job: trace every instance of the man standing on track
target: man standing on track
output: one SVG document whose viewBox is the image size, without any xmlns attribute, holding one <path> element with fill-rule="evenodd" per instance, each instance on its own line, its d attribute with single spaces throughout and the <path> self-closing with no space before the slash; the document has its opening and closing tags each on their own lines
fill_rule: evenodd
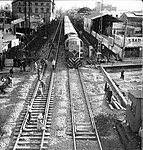
<svg viewBox="0 0 143 150">
<path fill-rule="evenodd" d="M 121 77 L 120 78 L 124 80 L 124 71 L 125 73 L 124 68 L 121 72 Z"/>
<path fill-rule="evenodd" d="M 52 64 L 53 72 L 55 69 L 55 60 L 53 59 Z"/>
<path fill-rule="evenodd" d="M 27 123 L 30 123 L 32 111 L 32 106 L 30 105 L 28 105 L 28 116 Z"/>
</svg>

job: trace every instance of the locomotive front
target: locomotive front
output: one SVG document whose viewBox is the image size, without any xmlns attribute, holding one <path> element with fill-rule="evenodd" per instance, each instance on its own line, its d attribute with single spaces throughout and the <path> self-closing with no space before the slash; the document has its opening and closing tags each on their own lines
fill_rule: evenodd
<svg viewBox="0 0 143 150">
<path fill-rule="evenodd" d="M 66 64 L 71 68 L 77 68 L 82 65 L 82 61 L 81 61 L 83 57 L 83 41 L 79 38 L 77 33 L 69 19 L 68 16 L 65 16 L 64 24 L 64 28 L 65 42 L 65 52 Z"/>
</svg>

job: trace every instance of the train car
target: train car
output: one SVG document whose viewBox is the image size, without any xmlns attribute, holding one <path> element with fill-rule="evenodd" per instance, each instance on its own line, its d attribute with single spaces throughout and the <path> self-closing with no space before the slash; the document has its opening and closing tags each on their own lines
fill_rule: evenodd
<svg viewBox="0 0 143 150">
<path fill-rule="evenodd" d="M 68 16 L 65 16 L 64 19 L 64 28 L 65 44 L 65 54 L 66 64 L 71 68 L 77 68 L 82 65 L 83 53 L 83 45 L 84 45 L 82 40 L 78 37 L 78 34 L 72 24 Z"/>
</svg>

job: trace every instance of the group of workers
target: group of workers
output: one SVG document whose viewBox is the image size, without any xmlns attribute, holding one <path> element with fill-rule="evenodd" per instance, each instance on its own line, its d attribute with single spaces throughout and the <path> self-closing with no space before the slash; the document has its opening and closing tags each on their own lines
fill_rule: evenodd
<svg viewBox="0 0 143 150">
<path fill-rule="evenodd" d="M 48 63 L 45 59 L 42 59 L 39 61 L 40 63 L 35 62 L 34 65 L 34 69 L 36 72 L 38 77 L 38 81 L 40 82 L 39 88 L 37 93 L 39 94 L 40 93 L 43 98 L 44 94 L 43 95 L 45 88 L 45 82 L 41 79 L 40 78 L 40 74 L 43 67 L 45 65 L 46 68 Z M 37 118 L 37 130 L 45 129 L 44 124 L 44 113 L 40 113 Z M 28 105 L 27 112 L 28 110 L 28 114 L 27 123 L 29 124 L 31 122 L 32 110 L 32 106 L 30 105 Z M 55 65 L 56 63 L 54 59 L 53 58 L 52 65 L 52 69 L 54 72 L 55 68 Z"/>
<path fill-rule="evenodd" d="M 44 130 L 45 129 L 44 120 L 44 113 L 40 113 L 37 117 L 37 131 Z M 28 105 L 27 109 L 28 111 L 27 125 L 28 124 L 30 124 L 32 115 L 32 105 Z"/>
</svg>

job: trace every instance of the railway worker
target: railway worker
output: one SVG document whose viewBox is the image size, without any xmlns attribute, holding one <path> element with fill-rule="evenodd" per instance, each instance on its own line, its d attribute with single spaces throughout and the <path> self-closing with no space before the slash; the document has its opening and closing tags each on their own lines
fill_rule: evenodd
<svg viewBox="0 0 143 150">
<path fill-rule="evenodd" d="M 105 91 L 105 94 L 107 92 L 108 84 L 106 80 L 104 91 Z"/>
<path fill-rule="evenodd" d="M 28 116 L 27 123 L 30 123 L 31 118 L 32 114 L 32 106 L 30 105 L 29 104 L 27 108 L 28 112 Z"/>
<path fill-rule="evenodd" d="M 13 86 L 13 78 L 10 76 L 6 78 L 8 79 L 6 81 L 8 86 L 9 84 L 12 88 Z"/>
<path fill-rule="evenodd" d="M 38 66 L 36 60 L 34 64 L 34 69 L 37 74 L 37 72 Z"/>
<path fill-rule="evenodd" d="M 52 64 L 52 68 L 54 72 L 55 69 L 55 60 L 53 59 Z"/>
<path fill-rule="evenodd" d="M 47 68 L 48 64 L 48 60 L 46 58 L 45 60 L 45 68 Z"/>
<path fill-rule="evenodd" d="M 45 82 L 43 80 L 39 80 L 40 82 L 41 88 L 42 86 L 43 92 L 45 89 Z"/>
<path fill-rule="evenodd" d="M 124 71 L 125 73 L 124 68 L 121 72 L 121 77 L 120 78 L 124 80 Z"/>
<path fill-rule="evenodd" d="M 89 46 L 89 57 L 92 57 L 93 49 L 93 48 L 90 44 Z"/>
<path fill-rule="evenodd" d="M 43 122 L 44 114 L 40 113 L 37 118 L 37 129 L 38 131 L 42 129 L 43 125 Z"/>
<path fill-rule="evenodd" d="M 38 66 L 37 71 L 38 80 L 40 80 L 40 68 Z"/>
<path fill-rule="evenodd" d="M 13 66 L 9 71 L 11 77 L 13 77 L 13 72 L 14 74 Z"/>
<path fill-rule="evenodd" d="M 38 90 L 38 95 L 40 93 L 41 96 L 44 97 L 43 90 L 42 86 L 40 86 Z"/>
<path fill-rule="evenodd" d="M 109 103 L 110 105 L 112 96 L 112 91 L 110 90 L 109 89 L 107 96 L 107 100 Z"/>
<path fill-rule="evenodd" d="M 82 31 L 81 30 L 79 31 L 80 37 L 81 39 L 82 36 Z"/>
</svg>

